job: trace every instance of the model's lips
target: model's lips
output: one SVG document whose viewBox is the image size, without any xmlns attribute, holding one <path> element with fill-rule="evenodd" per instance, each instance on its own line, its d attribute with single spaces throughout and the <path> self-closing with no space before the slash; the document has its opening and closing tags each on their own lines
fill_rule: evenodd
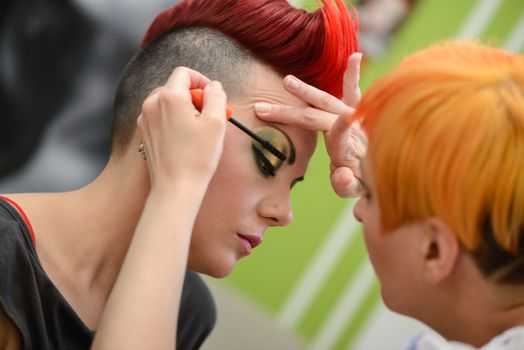
<svg viewBox="0 0 524 350">
<path fill-rule="evenodd" d="M 248 240 L 252 247 L 253 249 L 262 243 L 262 237 L 253 235 L 248 235 L 238 234 L 238 236 L 247 240 Z"/>
<path fill-rule="evenodd" d="M 244 254 L 249 255 L 252 249 L 256 247 L 261 244 L 262 240 L 263 239 L 259 236 L 249 235 L 245 235 L 237 233 L 237 235 L 243 248 L 244 248 Z"/>
</svg>

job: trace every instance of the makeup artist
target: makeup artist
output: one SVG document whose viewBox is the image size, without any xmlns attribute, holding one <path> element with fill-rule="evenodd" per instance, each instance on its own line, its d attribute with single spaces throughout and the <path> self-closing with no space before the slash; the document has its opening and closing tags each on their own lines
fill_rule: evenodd
<svg viewBox="0 0 524 350">
<path fill-rule="evenodd" d="M 331 147 L 333 187 L 340 195 L 353 195 L 352 187 L 364 191 L 354 207 L 354 216 L 363 224 L 363 234 L 370 260 L 380 283 L 381 296 L 386 306 L 394 311 L 419 320 L 436 331 L 418 334 L 406 348 L 414 350 L 517 350 L 524 349 L 524 56 L 474 42 L 448 42 L 435 45 L 406 57 L 395 69 L 371 85 L 351 118 L 339 117 L 326 135 L 331 136 L 340 120 L 361 122 L 369 140 L 369 151 L 362 142 L 361 157 L 340 157 L 337 150 Z M 337 108 L 343 108 L 337 100 L 295 79 L 286 77 L 286 88 L 321 109 L 265 104 L 259 106 L 257 115 L 267 121 L 285 123 L 310 129 L 323 129 L 325 119 L 336 118 Z M 351 181 L 350 170 L 363 182 Z M 340 179 L 336 173 L 341 171 L 348 175 Z M 357 136 L 347 139 L 356 141 L 364 138 Z M 349 124 L 356 132 L 357 124 Z"/>
</svg>

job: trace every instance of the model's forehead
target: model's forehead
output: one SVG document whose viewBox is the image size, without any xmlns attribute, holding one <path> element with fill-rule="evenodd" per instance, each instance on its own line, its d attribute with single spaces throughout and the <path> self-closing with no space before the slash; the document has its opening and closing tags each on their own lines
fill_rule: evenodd
<svg viewBox="0 0 524 350">
<path fill-rule="evenodd" d="M 289 105 L 299 107 L 305 107 L 309 105 L 299 98 L 288 92 L 283 85 L 283 77 L 278 74 L 269 67 L 261 64 L 256 64 L 250 77 L 251 80 L 247 81 L 245 87 L 243 95 L 230 100 L 235 109 L 234 115 L 240 119 L 255 131 L 262 127 L 266 127 L 277 126 L 276 132 L 282 131 L 289 137 L 295 148 L 299 152 L 312 153 L 316 145 L 316 132 L 310 131 L 293 125 L 279 124 L 269 124 L 257 118 L 254 109 L 255 102 L 266 102 L 276 104 Z"/>
<path fill-rule="evenodd" d="M 283 85 L 283 77 L 268 66 L 261 64 L 255 64 L 253 72 L 245 83 L 246 88 L 241 100 L 246 103 L 266 102 L 270 103 L 290 105 L 300 107 L 307 106 L 307 103 L 287 91 Z"/>
</svg>

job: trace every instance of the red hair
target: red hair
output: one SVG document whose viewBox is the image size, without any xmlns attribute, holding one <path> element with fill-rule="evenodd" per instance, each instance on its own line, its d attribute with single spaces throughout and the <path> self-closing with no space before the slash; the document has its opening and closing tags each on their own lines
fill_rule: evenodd
<svg viewBox="0 0 524 350">
<path fill-rule="evenodd" d="M 286 0 L 185 0 L 159 14 L 149 28 L 142 43 L 142 47 L 146 46 L 157 38 L 178 28 L 193 26 L 207 27 L 221 32 L 232 38 L 282 75 L 291 74 L 306 82 L 338 97 L 342 96 L 342 83 L 349 56 L 358 50 L 358 18 L 354 9 L 355 18 L 354 21 L 342 0 L 321 0 L 324 7 L 313 13 L 292 7 Z"/>
</svg>

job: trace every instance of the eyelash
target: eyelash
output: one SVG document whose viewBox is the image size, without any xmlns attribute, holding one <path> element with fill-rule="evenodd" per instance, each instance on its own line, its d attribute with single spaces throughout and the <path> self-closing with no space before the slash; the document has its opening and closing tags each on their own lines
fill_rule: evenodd
<svg viewBox="0 0 524 350">
<path fill-rule="evenodd" d="M 253 144 L 252 148 L 255 155 L 255 160 L 257 167 L 264 177 L 270 177 L 268 176 L 274 177 L 276 173 L 276 170 L 269 160 L 265 157 L 261 150 L 260 150 L 255 146 Z"/>
</svg>

